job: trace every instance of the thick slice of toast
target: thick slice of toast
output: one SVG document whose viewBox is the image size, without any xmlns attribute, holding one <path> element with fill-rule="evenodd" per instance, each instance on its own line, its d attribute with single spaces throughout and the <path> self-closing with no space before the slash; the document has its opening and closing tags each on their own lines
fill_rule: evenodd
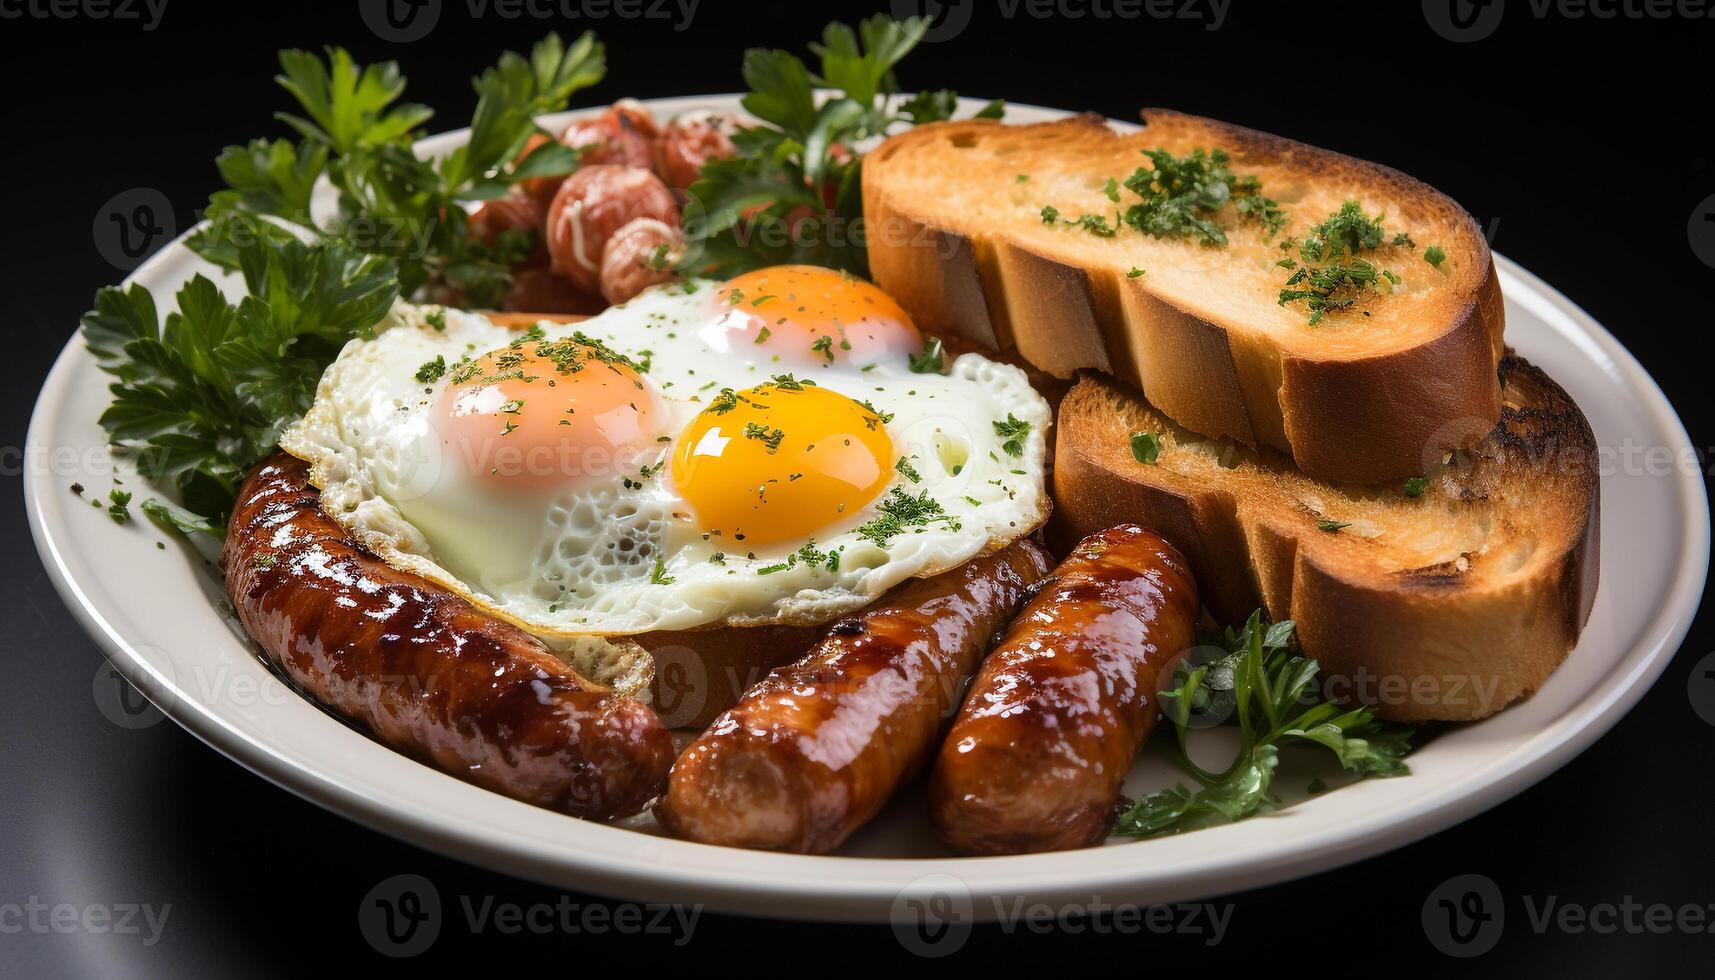
<svg viewBox="0 0 1715 980">
<path fill-rule="evenodd" d="M 931 331 L 956 334 L 991 348 L 1014 348 L 1033 364 L 1062 378 L 1081 368 L 1099 369 L 1141 387 L 1155 406 L 1194 431 L 1288 452 L 1303 471 L 1325 479 L 1374 482 L 1422 473 L 1424 462 L 1488 431 L 1501 412 L 1495 370 L 1503 349 L 1503 310 L 1491 253 L 1475 221 L 1451 199 L 1394 170 L 1266 134 L 1153 108 L 1141 133 L 1120 136 L 1095 116 L 1018 127 L 978 119 L 922 126 L 892 138 L 864 159 L 863 190 L 869 258 L 874 279 Z M 1155 237 L 1124 223 L 1123 214 L 1144 197 L 1123 185 L 1157 147 L 1182 158 L 1198 149 L 1226 151 L 1234 175 L 1256 177 L 1287 218 L 1274 233 L 1227 203 L 1210 216 L 1228 242 L 1204 245 L 1199 236 Z M 1334 296 L 1354 302 L 1311 323 L 1307 300 L 1278 301 L 1301 256 L 1279 246 L 1329 218 L 1346 201 L 1357 201 L 1367 216 L 1383 215 L 1383 243 L 1357 255 L 1377 271 L 1377 289 L 1343 287 Z M 1415 246 L 1392 244 L 1397 233 L 1409 234 Z M 1106 228 L 1078 223 L 1089 214 Z"/>
<path fill-rule="evenodd" d="M 1433 468 L 1425 480 L 1370 486 L 1328 484 L 1304 475 L 1282 454 L 1199 436 L 1167 419 L 1128 387 L 1101 376 L 1084 375 L 1061 404 L 1053 481 L 1057 506 L 1050 528 L 1052 542 L 1062 547 L 1095 530 L 1131 520 L 1153 528 L 1181 550 L 1193 566 L 1206 606 L 1220 622 L 1238 622 L 1260 605 L 1275 619 L 1294 619 L 1306 654 L 1321 660 L 1332 694 L 1361 698 L 1395 720 L 1468 720 L 1483 717 L 1536 690 L 1572 648 L 1593 606 L 1598 570 L 1597 449 L 1588 422 L 1564 391 L 1529 363 L 1509 355 L 1498 368 L 1505 404 L 1500 422 L 1480 443 Z M 1160 448 L 1153 465 L 1138 461 L 1131 439 L 1138 432 L 1151 434 Z"/>
</svg>

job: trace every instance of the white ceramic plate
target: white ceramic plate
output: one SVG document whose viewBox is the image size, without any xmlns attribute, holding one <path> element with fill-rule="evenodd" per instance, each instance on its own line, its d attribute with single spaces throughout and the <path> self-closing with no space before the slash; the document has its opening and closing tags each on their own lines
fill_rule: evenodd
<svg viewBox="0 0 1715 980">
<path fill-rule="evenodd" d="M 140 520 L 121 527 L 67 489 L 76 480 L 100 495 L 112 484 L 98 416 L 107 403 L 106 380 L 76 336 L 57 360 L 39 397 L 27 441 L 26 497 L 32 529 L 44 563 L 70 608 L 121 671 L 178 723 L 253 772 L 370 827 L 461 859 L 559 886 L 652 901 L 701 902 L 720 910 L 793 917 L 885 920 L 903 897 L 947 893 L 977 919 L 997 916 L 996 898 L 1055 902 L 1171 902 L 1268 884 L 1333 867 L 1410 842 L 1503 801 L 1561 766 L 1608 729 L 1658 677 L 1685 634 L 1703 588 L 1710 551 L 1707 503 L 1700 473 L 1661 460 L 1690 452 L 1686 432 L 1658 387 L 1614 337 L 1549 286 L 1498 256 L 1510 342 L 1568 389 L 1588 415 L 1603 451 L 1601 584 L 1593 615 L 1578 647 L 1535 697 L 1486 721 L 1445 732 L 1414 754 L 1409 778 L 1360 782 L 1245 822 L 1174 837 L 1050 855 L 964 859 L 942 853 L 926 830 L 921 798 L 909 791 L 835 857 L 759 854 L 660 837 L 647 817 L 621 827 L 582 822 L 486 792 L 395 754 L 300 699 L 260 665 L 227 611 L 217 577 L 199 555 Z M 213 271 L 175 242 L 132 275 L 163 303 L 192 273 Z M 1127 786 L 1132 793 L 1173 783 L 1176 774 L 1158 755 L 1147 752 Z M 655 102 L 664 116 L 696 105 L 735 111 L 732 96 Z M 1057 118 L 1061 112 L 1013 106 L 1012 122 Z M 426 140 L 424 152 L 445 152 L 463 133 Z M 1307 774 L 1278 780 L 1288 794 L 1308 781 Z M 121 470 L 126 486 L 147 497 L 141 481 Z"/>
</svg>

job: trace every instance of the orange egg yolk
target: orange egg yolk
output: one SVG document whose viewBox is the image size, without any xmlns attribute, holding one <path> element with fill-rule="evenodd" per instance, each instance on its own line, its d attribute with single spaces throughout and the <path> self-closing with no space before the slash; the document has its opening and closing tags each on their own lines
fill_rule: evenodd
<svg viewBox="0 0 1715 980">
<path fill-rule="evenodd" d="M 822 528 L 855 515 L 878 496 L 891 481 L 895 460 L 893 444 L 880 415 L 844 395 L 806 383 L 787 381 L 739 391 L 723 390 L 681 433 L 672 461 L 671 477 L 705 533 L 736 552 L 782 542 L 804 542 Z"/>
<path fill-rule="evenodd" d="M 634 475 L 643 457 L 662 448 L 657 442 L 662 416 L 655 394 L 629 360 L 598 343 L 565 339 L 522 341 L 453 366 L 439 406 L 442 444 L 463 463 L 473 478 L 496 487 L 535 487 L 617 481 L 620 475 Z"/>
<path fill-rule="evenodd" d="M 907 313 L 889 295 L 870 283 L 838 271 L 814 266 L 793 265 L 762 268 L 727 281 L 716 291 L 722 313 L 703 337 L 712 349 L 746 356 L 747 351 L 779 358 L 786 363 L 829 366 L 838 363 L 868 364 L 886 355 L 904 356 L 920 353 L 925 340 Z"/>
</svg>

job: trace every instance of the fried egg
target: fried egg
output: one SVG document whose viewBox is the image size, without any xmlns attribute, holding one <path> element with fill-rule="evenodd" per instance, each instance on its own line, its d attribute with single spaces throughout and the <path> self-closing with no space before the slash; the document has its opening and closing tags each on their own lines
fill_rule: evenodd
<svg viewBox="0 0 1715 980">
<path fill-rule="evenodd" d="M 863 606 L 907 578 L 935 574 L 1009 543 L 1040 525 L 1050 507 L 1043 483 L 1049 408 L 1018 368 L 966 353 L 941 370 L 925 364 L 923 335 L 896 302 L 868 282 L 822 268 L 789 266 L 761 270 L 721 283 L 697 281 L 659 287 L 578 324 L 539 323 L 525 332 L 456 310 L 398 304 L 370 339 L 353 340 L 323 375 L 312 409 L 282 437 L 283 448 L 309 462 L 325 511 L 391 565 L 426 577 L 543 637 L 612 636 L 717 625 L 819 624 Z"/>
</svg>

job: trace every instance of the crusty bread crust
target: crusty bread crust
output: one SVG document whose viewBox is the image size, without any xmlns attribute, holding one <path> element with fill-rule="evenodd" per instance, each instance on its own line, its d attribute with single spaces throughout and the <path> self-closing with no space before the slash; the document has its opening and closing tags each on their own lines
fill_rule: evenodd
<svg viewBox="0 0 1715 980">
<path fill-rule="evenodd" d="M 1444 195 L 1398 171 L 1267 134 L 1165 110 L 1150 109 L 1143 133 L 1121 136 L 1094 115 L 1016 128 L 980 119 L 922 126 L 892 138 L 865 159 L 863 188 L 871 275 L 928 329 L 990 347 L 1015 350 L 1039 368 L 1064 379 L 1083 369 L 1103 370 L 1142 388 L 1153 404 L 1195 432 L 1288 452 L 1304 471 L 1323 479 L 1373 483 L 1422 473 L 1423 460 L 1460 446 L 1460 434 L 1485 431 L 1501 413 L 1495 370 L 1503 349 L 1504 312 L 1491 253 L 1475 220 Z M 1105 175 L 1123 178 L 1142 160 L 1139 150 L 1161 146 L 1181 155 L 1198 146 L 1226 149 L 1236 173 L 1256 173 L 1291 215 L 1290 236 L 1323 219 L 1340 199 L 1358 199 L 1369 213 L 1387 212 L 1389 230 L 1411 230 L 1421 245 L 1440 244 L 1450 257 L 1438 273 L 1411 252 L 1389 260 L 1407 276 L 1406 288 L 1308 326 L 1303 309 L 1280 309 L 1276 295 L 1287 274 L 1272 264 L 1279 253 L 1246 228 L 1228 228 L 1233 245 L 1221 250 L 1155 240 L 1126 229 L 1110 240 L 1042 224 L 1033 207 L 1054 197 L 1070 215 L 1078 212 L 1066 188 L 1097 187 Z M 1226 255 L 1249 235 L 1249 257 Z M 1089 211 L 1116 210 L 1098 192 Z"/>
<path fill-rule="evenodd" d="M 1057 504 L 1049 541 L 1062 548 L 1093 531 L 1130 520 L 1151 527 L 1185 553 L 1197 577 L 1206 605 L 1218 621 L 1236 623 L 1260 606 L 1274 619 L 1295 619 L 1305 652 L 1321 662 L 1333 693 L 1373 703 L 1383 717 L 1401 721 L 1476 720 L 1536 691 L 1574 645 L 1592 608 L 1597 585 L 1599 501 L 1596 446 L 1588 422 L 1563 390 L 1529 363 L 1509 355 L 1498 368 L 1506 405 L 1501 420 L 1478 445 L 1432 468 L 1426 488 L 1414 499 L 1401 484 L 1368 487 L 1319 483 L 1298 472 L 1282 454 L 1202 438 L 1174 424 L 1115 380 L 1087 374 L 1062 401 L 1053 482 Z M 1133 459 L 1129 435 L 1140 430 L 1156 434 L 1163 446 L 1154 466 Z"/>
</svg>

